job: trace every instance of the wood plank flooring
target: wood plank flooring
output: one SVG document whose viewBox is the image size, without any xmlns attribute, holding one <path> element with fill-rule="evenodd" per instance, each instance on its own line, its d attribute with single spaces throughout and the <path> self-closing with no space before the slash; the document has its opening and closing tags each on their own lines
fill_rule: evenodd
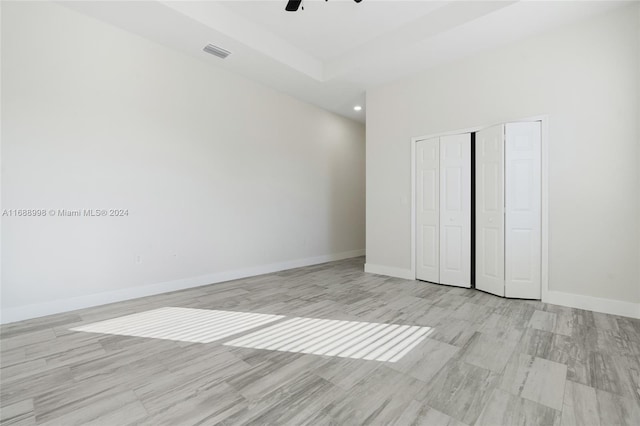
<svg viewBox="0 0 640 426">
<path fill-rule="evenodd" d="M 1 326 L 0 423 L 4 425 L 212 425 L 217 424 L 358 425 L 362 424 L 429 425 L 563 425 L 640 425 L 640 321 L 530 301 L 502 299 L 477 291 L 362 273 L 364 258 L 351 259 L 97 307 Z M 180 307 L 282 315 L 286 316 L 413 325 L 433 328 L 429 336 L 398 362 L 392 363 L 226 346 L 222 344 L 247 333 L 238 334 L 209 344 L 71 331 L 74 327 L 162 307 Z"/>
</svg>

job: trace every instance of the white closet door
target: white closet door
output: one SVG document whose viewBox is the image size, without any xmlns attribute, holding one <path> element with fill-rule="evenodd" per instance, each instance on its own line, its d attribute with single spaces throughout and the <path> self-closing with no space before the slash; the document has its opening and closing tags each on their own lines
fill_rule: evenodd
<svg viewBox="0 0 640 426">
<path fill-rule="evenodd" d="M 540 299 L 541 295 L 541 129 L 540 122 L 531 122 L 527 123 L 506 123 L 505 133 L 506 137 L 505 146 L 505 248 L 506 252 L 505 265 L 505 293 L 507 297 L 534 299 Z"/>
<path fill-rule="evenodd" d="M 464 287 L 470 287 L 470 235 L 471 221 L 470 196 L 471 192 L 470 165 L 471 150 L 470 141 L 470 133 L 461 135 L 445 136 L 440 138 L 440 283 Z"/>
<path fill-rule="evenodd" d="M 475 283 L 477 289 L 501 296 L 505 296 L 505 277 L 504 273 L 505 263 L 504 228 L 504 126 L 500 125 L 477 132 L 475 141 L 476 153 L 476 178 L 475 182 L 476 192 L 476 248 Z"/>
<path fill-rule="evenodd" d="M 417 200 L 417 212 L 416 216 L 417 226 L 416 274 L 417 279 L 438 283 L 439 279 L 439 162 L 439 138 L 417 141 L 416 152 Z"/>
</svg>

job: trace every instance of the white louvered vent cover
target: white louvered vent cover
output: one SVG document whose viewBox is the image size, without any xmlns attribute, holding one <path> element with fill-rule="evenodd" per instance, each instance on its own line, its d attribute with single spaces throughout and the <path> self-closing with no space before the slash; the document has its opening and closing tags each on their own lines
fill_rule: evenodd
<svg viewBox="0 0 640 426">
<path fill-rule="evenodd" d="M 204 51 L 220 58 L 224 59 L 232 53 L 230 52 L 217 46 L 210 44 L 204 47 Z"/>
</svg>

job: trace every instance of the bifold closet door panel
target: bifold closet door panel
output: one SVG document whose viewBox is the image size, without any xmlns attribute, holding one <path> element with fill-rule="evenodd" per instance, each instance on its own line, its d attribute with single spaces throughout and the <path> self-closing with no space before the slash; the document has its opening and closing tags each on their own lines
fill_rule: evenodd
<svg viewBox="0 0 640 426">
<path fill-rule="evenodd" d="M 507 297 L 534 299 L 540 299 L 541 294 L 541 122 L 526 122 L 505 124 L 505 252 L 505 292 Z"/>
<path fill-rule="evenodd" d="M 416 203 L 417 240 L 416 251 L 416 279 L 439 283 L 439 277 L 439 172 L 440 155 L 439 150 L 439 138 L 417 141 L 416 153 L 417 198 Z"/>
<path fill-rule="evenodd" d="M 464 287 L 470 287 L 471 241 L 471 134 L 462 134 L 460 135 L 444 136 L 440 138 L 440 283 Z"/>
<path fill-rule="evenodd" d="M 476 177 L 475 181 L 476 195 L 475 211 L 476 223 L 475 252 L 476 256 L 475 269 L 475 285 L 477 289 L 501 296 L 505 296 L 505 277 L 504 273 L 505 261 L 504 230 L 504 125 L 500 125 L 477 132 L 475 140 Z"/>
</svg>

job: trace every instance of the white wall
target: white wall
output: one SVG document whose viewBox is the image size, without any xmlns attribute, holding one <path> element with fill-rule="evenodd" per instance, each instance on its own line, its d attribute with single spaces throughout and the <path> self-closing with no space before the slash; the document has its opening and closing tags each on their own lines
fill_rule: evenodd
<svg viewBox="0 0 640 426">
<path fill-rule="evenodd" d="M 364 254 L 364 126 L 335 115 L 146 40 L 52 3 L 2 3 L 2 209 L 128 209 L 129 217 L 100 218 L 82 217 L 2 218 L 2 305 L 4 322 L 70 309 L 296 266 Z"/>
<path fill-rule="evenodd" d="M 410 260 L 410 138 L 544 114 L 550 117 L 549 174 L 550 290 L 560 296 L 557 302 L 585 306 L 591 303 L 607 304 L 619 313 L 640 316 L 640 272 L 638 265 L 640 249 L 640 164 L 639 93 L 640 15 L 635 4 L 516 44 L 424 72 L 406 79 L 367 91 L 367 267 L 401 275 L 409 272 Z"/>
</svg>

